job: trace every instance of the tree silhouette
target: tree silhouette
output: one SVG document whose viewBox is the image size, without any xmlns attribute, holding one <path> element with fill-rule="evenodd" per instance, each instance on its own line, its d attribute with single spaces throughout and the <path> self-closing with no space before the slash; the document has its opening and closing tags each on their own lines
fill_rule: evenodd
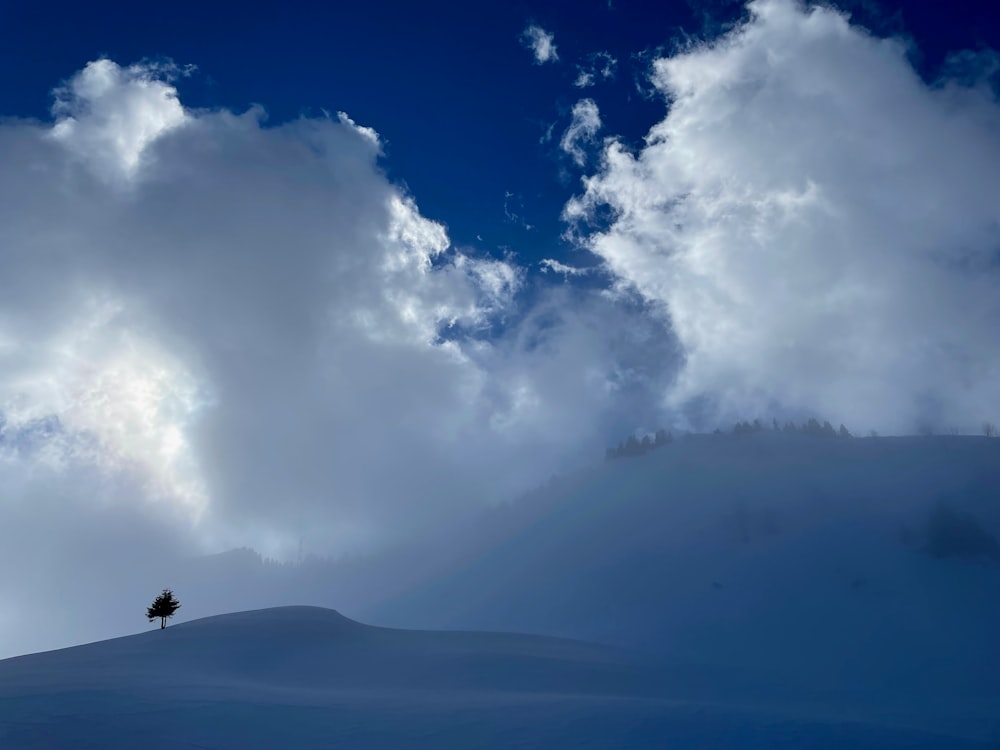
<svg viewBox="0 0 1000 750">
<path fill-rule="evenodd" d="M 164 589 L 147 609 L 147 618 L 151 623 L 157 618 L 161 618 L 161 629 L 166 628 L 166 619 L 172 617 L 176 611 L 181 605 L 170 589 Z"/>
</svg>

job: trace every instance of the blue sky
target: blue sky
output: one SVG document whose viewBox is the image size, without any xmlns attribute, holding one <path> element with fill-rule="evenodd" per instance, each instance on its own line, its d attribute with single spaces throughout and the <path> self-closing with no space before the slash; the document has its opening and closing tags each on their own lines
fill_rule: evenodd
<svg viewBox="0 0 1000 750">
<path fill-rule="evenodd" d="M 40 577 L 54 581 L 84 555 L 112 566 L 137 550 L 177 554 L 247 545 L 276 557 L 294 555 L 302 538 L 317 553 L 367 550 L 422 532 L 470 508 L 511 498 L 562 471 L 592 462 L 628 434 L 658 429 L 705 431 L 743 419 L 826 419 L 860 433 L 979 432 L 984 421 L 1000 422 L 1000 254 L 998 57 L 1000 25 L 980 2 L 807 6 L 788 0 L 641 5 L 617 0 L 556 5 L 356 4 L 344 10 L 234 5 L 0 6 L 0 497 L 0 563 L 37 558 Z M 541 61 L 532 40 L 550 39 L 556 54 Z"/>
</svg>

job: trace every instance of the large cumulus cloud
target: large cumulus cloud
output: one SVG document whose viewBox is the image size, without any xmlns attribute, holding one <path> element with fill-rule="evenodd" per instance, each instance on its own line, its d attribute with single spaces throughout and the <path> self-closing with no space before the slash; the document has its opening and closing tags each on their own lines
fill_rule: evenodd
<svg viewBox="0 0 1000 750">
<path fill-rule="evenodd" d="M 421 215 L 414 198 L 383 176 L 379 135 L 343 114 L 267 126 L 264 111 L 194 111 L 184 108 L 174 84 L 186 71 L 171 64 L 121 65 L 98 59 L 56 88 L 52 121 L 6 120 L 0 124 L 0 472 L 0 563 L 7 572 L 0 585 L 0 629 L 8 649 L 22 650 L 131 630 L 138 602 L 124 594 L 169 585 L 162 562 L 187 554 L 245 545 L 278 557 L 295 556 L 297 548 L 334 555 L 375 549 L 423 531 L 458 512 L 512 495 L 549 476 L 555 468 L 601 454 L 607 433 L 629 428 L 669 375 L 670 347 L 648 345 L 638 333 L 660 324 L 598 293 L 558 288 L 532 295 L 538 304 L 526 310 L 518 302 L 526 272 L 508 259 L 466 254 L 451 245 L 445 227 Z"/>
<path fill-rule="evenodd" d="M 1000 111 L 995 93 L 975 72 L 991 73 L 990 56 L 962 57 L 961 78 L 927 83 L 912 69 L 904 42 L 873 37 L 828 6 L 806 7 L 792 0 L 753 0 L 746 20 L 717 40 L 692 46 L 654 62 L 651 80 L 669 105 L 665 118 L 650 129 L 644 146 L 634 153 L 618 142 L 606 147 L 602 169 L 585 181 L 585 191 L 566 205 L 566 217 L 619 281 L 668 311 L 685 355 L 685 366 L 665 399 L 674 407 L 700 402 L 713 416 L 764 416 L 781 409 L 819 413 L 866 430 L 911 431 L 916 427 L 976 429 L 982 420 L 1000 418 L 1000 209 L 994 184 L 1000 171 Z"/>
</svg>

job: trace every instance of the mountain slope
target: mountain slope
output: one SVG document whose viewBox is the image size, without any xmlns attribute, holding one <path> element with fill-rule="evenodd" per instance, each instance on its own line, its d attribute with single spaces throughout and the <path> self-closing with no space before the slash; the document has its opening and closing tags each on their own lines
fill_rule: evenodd
<svg viewBox="0 0 1000 750">
<path fill-rule="evenodd" d="M 737 670 L 754 682 L 785 685 L 853 704 L 899 706 L 958 727 L 966 722 L 963 706 L 985 700 L 1000 717 L 1000 569 L 985 543 L 977 556 L 957 531 L 944 529 L 949 544 L 934 542 L 935 517 L 968 518 L 984 539 L 1000 537 L 1000 440 L 958 437 L 843 439 L 769 433 L 745 436 L 693 436 L 636 458 L 620 459 L 556 482 L 496 515 L 490 542 L 399 596 L 370 608 L 365 616 L 374 621 L 433 627 L 497 628 L 563 635 L 641 648 L 675 665 Z M 988 724 L 1000 736 L 1000 720 Z"/>
</svg>

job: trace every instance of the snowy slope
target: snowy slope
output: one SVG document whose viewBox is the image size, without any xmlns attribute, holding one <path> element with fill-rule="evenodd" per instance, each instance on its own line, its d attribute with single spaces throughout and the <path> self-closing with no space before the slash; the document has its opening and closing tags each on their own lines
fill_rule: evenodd
<svg viewBox="0 0 1000 750">
<path fill-rule="evenodd" d="M 687 700 L 680 691 L 686 678 L 636 663 L 619 650 L 559 639 L 491 633 L 406 631 L 368 627 L 347 619 L 332 610 L 307 607 L 288 607 L 207 618 L 124 638 L 0 661 L 0 747 L 60 749 L 259 748 L 675 748 L 937 748 L 952 750 L 985 750 L 994 746 L 965 736 L 932 734 L 883 723 L 857 723 L 844 716 L 809 717 L 803 710 Z"/>
</svg>

